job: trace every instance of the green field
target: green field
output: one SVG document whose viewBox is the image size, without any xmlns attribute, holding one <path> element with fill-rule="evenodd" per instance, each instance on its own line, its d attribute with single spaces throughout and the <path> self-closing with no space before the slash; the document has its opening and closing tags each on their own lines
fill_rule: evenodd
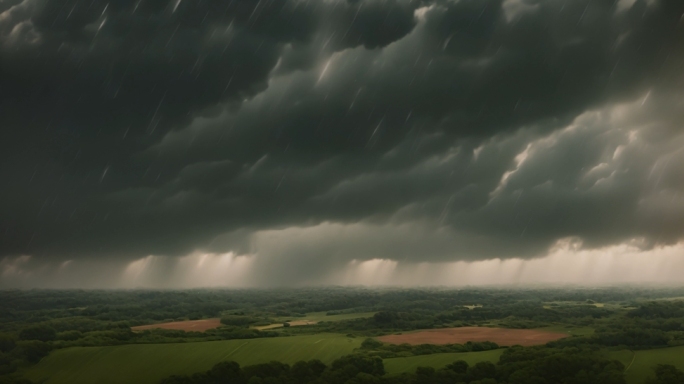
<svg viewBox="0 0 684 384">
<path fill-rule="evenodd" d="M 119 383 L 123 382 L 146 383 L 156 383 L 162 378 L 174 374 L 190 374 L 207 370 L 218 362 L 232 360 L 244 366 L 276 360 L 291 364 L 301 360 L 319 359 L 326 363 L 351 352 L 361 344 L 363 338 L 351 338 L 335 334 L 319 334 L 276 338 L 166 344 L 139 344 L 104 347 L 75 347 L 55 351 L 35 365 L 22 371 L 27 379 L 50 384 Z M 642 384 L 647 377 L 652 376 L 652 368 L 657 364 L 671 364 L 684 370 L 684 346 L 670 348 L 636 351 L 624 350 L 607 352 L 608 357 L 621 361 L 627 367 L 626 375 L 628 384 Z M 497 362 L 504 348 L 490 351 L 462 353 L 447 353 L 399 358 L 384 359 L 386 371 L 391 374 L 414 372 L 418 366 L 441 368 L 457 360 L 464 360 L 471 365 L 483 361 Z M 593 331 L 587 328 L 574 328 L 572 334 L 581 334 Z M 548 330 L 561 330 L 549 326 Z"/>
<path fill-rule="evenodd" d="M 624 350 L 607 352 L 608 357 L 622 362 L 626 368 L 625 374 L 628 384 L 643 384 L 646 378 L 653 376 L 652 368 L 658 364 L 671 364 L 684 371 L 684 346 L 668 348 L 636 351 Z M 504 349 L 491 350 L 493 351 L 461 353 L 446 353 L 400 358 L 384 359 L 385 370 L 392 374 L 408 372 L 415 372 L 416 367 L 423 366 L 441 368 L 457 360 L 463 360 L 472 365 L 481 361 L 497 362 Z"/>
<path fill-rule="evenodd" d="M 650 350 L 632 351 L 626 350 L 610 352 L 608 354 L 610 358 L 621 361 L 626 367 L 626 376 L 628 384 L 642 384 L 647 377 L 653 376 L 652 368 L 658 364 L 670 364 L 680 369 L 684 369 L 684 346 L 676 347 Z"/>
<path fill-rule="evenodd" d="M 55 351 L 35 365 L 24 371 L 25 378 L 36 381 L 46 379 L 45 384 L 128 383 L 157 383 L 160 379 L 173 374 L 190 374 L 207 370 L 220 361 L 234 360 L 244 366 L 276 360 L 290 364 L 302 360 L 319 359 L 327 364 L 359 347 L 363 339 L 359 338 L 348 338 L 342 335 L 330 334 L 313 335 L 258 339 L 169 344 L 144 344 L 103 347 L 75 347 Z"/>
<path fill-rule="evenodd" d="M 408 357 L 398 358 L 393 358 L 385 359 L 384 363 L 386 371 L 391 374 L 409 372 L 415 372 L 416 368 L 420 366 L 426 367 L 441 368 L 457 360 L 464 360 L 470 365 L 484 361 L 497 362 L 504 349 L 497 349 L 488 351 L 478 352 L 452 353 L 443 353 Z"/>
</svg>

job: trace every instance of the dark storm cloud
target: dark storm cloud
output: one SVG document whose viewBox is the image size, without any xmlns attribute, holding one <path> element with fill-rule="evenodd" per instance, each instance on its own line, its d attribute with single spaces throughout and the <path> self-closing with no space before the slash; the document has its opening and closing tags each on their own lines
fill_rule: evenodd
<svg viewBox="0 0 684 384">
<path fill-rule="evenodd" d="M 378 46 L 410 31 L 413 12 L 411 2 L 399 6 L 387 1 L 387 22 L 379 21 L 378 5 L 366 8 L 335 3 L 264 1 L 133 1 L 108 3 L 104 1 L 28 1 L 3 3 L 1 79 L 3 170 L 8 185 L 3 226 L 6 233 L 6 253 L 25 252 L 41 243 L 41 238 L 54 244 L 74 236 L 84 241 L 79 234 L 89 221 L 103 220 L 109 214 L 88 203 L 94 197 L 125 186 L 139 184 L 146 167 L 128 161 L 132 156 L 160 139 L 170 129 L 183 126 L 199 113 L 211 114 L 218 102 L 237 103 L 266 89 L 268 76 L 285 45 L 302 45 L 313 39 L 319 25 L 360 16 L 331 47 L 337 49 L 363 44 Z M 157 180 L 163 171 L 154 170 L 147 180 Z M 361 21 L 373 24 L 372 29 L 360 26 Z M 64 253 L 72 247 L 66 244 Z M 290 64 L 290 71 L 298 68 Z"/>
<path fill-rule="evenodd" d="M 437 260 L 540 256 L 559 239 L 577 236 L 590 248 L 639 239 L 643 247 L 679 241 L 684 231 L 678 210 L 681 170 L 676 144 L 681 141 L 681 69 L 684 46 L 683 2 L 677 1 L 388 1 L 192 1 L 68 2 L 25 0 L 0 3 L 0 95 L 2 134 L 0 175 L 7 186 L 1 193 L 2 254 L 63 258 L 101 256 L 183 255 L 196 250 L 253 252 L 250 235 L 264 230 L 312 226 L 327 222 L 370 226 L 306 252 L 294 246 L 282 251 L 283 260 L 302 258 L 312 271 L 324 269 L 326 255 L 336 259 L 385 257 L 403 260 Z M 599 118 L 622 111 L 629 118 Z M 658 203 L 660 194 L 671 200 L 665 207 Z M 401 225 L 395 232 L 382 225 Z"/>
</svg>

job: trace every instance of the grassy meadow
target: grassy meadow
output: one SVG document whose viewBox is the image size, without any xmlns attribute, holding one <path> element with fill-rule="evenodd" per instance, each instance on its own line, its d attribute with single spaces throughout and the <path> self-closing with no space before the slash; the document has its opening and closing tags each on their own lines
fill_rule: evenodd
<svg viewBox="0 0 684 384">
<path fill-rule="evenodd" d="M 336 334 L 318 334 L 286 337 L 168 344 L 140 344 L 99 347 L 74 347 L 55 351 L 35 365 L 26 369 L 23 373 L 26 378 L 47 384 L 71 384 L 132 382 L 139 383 L 157 383 L 160 379 L 175 374 L 190 374 L 208 370 L 218 362 L 232 360 L 246 366 L 276 360 L 291 364 L 301 360 L 319 359 L 327 364 L 340 357 L 351 353 L 360 346 L 363 338 L 352 338 Z M 678 347 L 635 351 L 625 350 L 606 352 L 608 358 L 621 361 L 626 367 L 626 377 L 628 384 L 642 384 L 646 378 L 652 376 L 652 368 L 658 364 L 671 364 L 684 370 L 684 346 Z M 464 360 L 471 365 L 483 361 L 497 362 L 504 349 L 483 352 L 445 353 L 385 359 L 384 363 L 387 374 L 412 373 L 419 366 L 441 368 L 457 360 Z M 576 333 L 587 333 L 592 330 L 578 328 Z"/>
<path fill-rule="evenodd" d="M 608 357 L 622 362 L 626 368 L 625 376 L 628 384 L 643 384 L 646 379 L 653 376 L 653 367 L 659 364 L 670 364 L 684 371 L 684 346 L 667 348 L 635 351 L 623 350 L 607 352 Z M 416 367 L 423 366 L 441 368 L 457 360 L 464 360 L 470 365 L 483 361 L 497 362 L 504 349 L 490 350 L 492 351 L 459 353 L 445 353 L 399 358 L 384 359 L 385 370 L 391 374 L 410 372 L 415 372 Z"/>
<path fill-rule="evenodd" d="M 676 347 L 657 349 L 633 351 L 628 350 L 614 351 L 608 353 L 610 358 L 621 361 L 625 365 L 626 369 L 625 374 L 628 384 L 640 384 L 644 383 L 645 379 L 653 376 L 653 367 L 659 364 L 670 364 L 680 369 L 684 369 L 684 346 Z"/>
<path fill-rule="evenodd" d="M 244 366 L 267 362 L 275 360 L 291 364 L 301 360 L 319 359 L 327 364 L 359 347 L 363 339 L 333 334 L 312 335 L 257 339 L 168 344 L 140 344 L 100 347 L 75 347 L 55 351 L 24 372 L 26 378 L 36 381 L 45 380 L 44 384 L 127 383 L 157 383 L 160 379 L 175 374 L 190 374 L 210 369 L 215 364 L 222 361 L 233 360 Z"/>
</svg>

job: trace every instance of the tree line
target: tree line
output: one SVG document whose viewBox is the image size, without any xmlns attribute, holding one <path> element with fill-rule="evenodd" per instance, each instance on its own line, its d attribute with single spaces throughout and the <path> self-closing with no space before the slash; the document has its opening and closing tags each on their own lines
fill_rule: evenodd
<svg viewBox="0 0 684 384">
<path fill-rule="evenodd" d="M 489 362 L 480 362 L 471 366 L 465 361 L 455 361 L 443 368 L 419 367 L 412 373 L 388 375 L 385 371 L 382 359 L 378 357 L 358 354 L 346 356 L 334 361 L 328 366 L 317 360 L 298 362 L 292 365 L 276 362 L 243 367 L 234 362 L 219 363 L 210 370 L 190 376 L 172 376 L 162 380 L 160 384 L 216 384 L 220 383 L 243 384 L 452 384 L 456 383 L 473 384 L 615 384 L 625 384 L 624 367 L 621 362 L 605 359 L 601 355 L 577 348 L 557 349 L 512 347 L 505 351 L 497 364 Z"/>
</svg>

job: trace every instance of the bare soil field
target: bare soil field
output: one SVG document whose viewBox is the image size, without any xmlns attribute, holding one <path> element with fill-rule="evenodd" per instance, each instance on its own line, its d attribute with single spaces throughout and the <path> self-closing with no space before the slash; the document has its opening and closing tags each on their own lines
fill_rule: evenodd
<svg viewBox="0 0 684 384">
<path fill-rule="evenodd" d="M 398 335 L 389 335 L 378 337 L 379 341 L 395 344 L 407 343 L 412 345 L 425 344 L 463 344 L 469 341 L 475 342 L 488 341 L 494 342 L 502 346 L 520 345 L 527 346 L 544 344 L 548 342 L 560 339 L 568 336 L 568 334 L 538 330 L 520 329 L 511 329 L 480 327 L 460 327 L 456 328 L 433 329 Z"/>
<path fill-rule="evenodd" d="M 194 331 L 201 332 L 221 326 L 220 319 L 218 318 L 212 318 L 210 319 L 196 320 L 172 322 L 130 327 L 134 331 L 139 331 L 151 329 L 164 329 L 188 331 Z"/>
</svg>

